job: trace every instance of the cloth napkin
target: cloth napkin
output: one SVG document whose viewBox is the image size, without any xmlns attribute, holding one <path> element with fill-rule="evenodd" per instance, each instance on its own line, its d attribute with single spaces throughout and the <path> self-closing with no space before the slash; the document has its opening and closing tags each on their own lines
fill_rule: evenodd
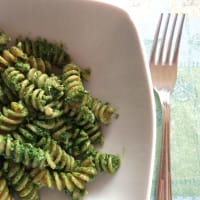
<svg viewBox="0 0 200 200">
<path fill-rule="evenodd" d="M 173 200 L 200 200 L 200 67 L 186 67 L 178 67 L 178 76 L 175 88 L 171 96 L 171 117 L 170 122 L 171 128 L 171 162 L 172 182 L 172 186 Z M 157 178 L 160 148 L 162 127 L 161 129 L 161 108 L 158 96 L 155 92 L 155 97 L 156 104 L 157 124 L 157 133 L 156 156 L 154 172 L 153 184 L 152 191 L 152 199 L 154 199 L 155 195 L 156 182 Z"/>
</svg>

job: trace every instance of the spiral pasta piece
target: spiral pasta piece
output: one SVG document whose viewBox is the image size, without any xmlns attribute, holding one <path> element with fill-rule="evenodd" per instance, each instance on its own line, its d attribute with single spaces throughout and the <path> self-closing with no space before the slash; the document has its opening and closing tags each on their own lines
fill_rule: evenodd
<svg viewBox="0 0 200 200">
<path fill-rule="evenodd" d="M 29 174 L 26 171 L 24 166 L 23 165 L 14 163 L 9 161 L 5 161 L 3 165 L 3 169 L 2 169 L 6 177 L 13 188 L 21 200 L 39 200 L 38 187 L 33 183 L 31 178 Z"/>
<path fill-rule="evenodd" d="M 102 132 L 101 127 L 99 123 L 95 121 L 94 123 L 90 123 L 82 125 L 81 128 L 83 130 L 87 133 L 89 138 L 91 142 L 91 143 L 96 144 L 101 144 L 101 146 L 104 142 L 104 137 Z"/>
<path fill-rule="evenodd" d="M 35 88 L 34 84 L 31 84 L 29 80 L 26 79 L 24 75 L 13 67 L 9 67 L 3 72 L 2 76 L 5 83 L 14 93 L 18 94 L 20 99 L 24 101 L 27 106 L 30 107 L 30 106 L 37 110 L 42 111 L 40 112 L 45 112 L 45 109 L 48 109 L 48 107 L 45 107 L 48 102 L 53 98 L 50 96 L 45 95 L 45 91 L 39 88 Z"/>
<path fill-rule="evenodd" d="M 26 74 L 31 68 L 30 64 L 25 62 L 20 62 L 22 61 L 18 62 L 17 62 L 14 64 L 13 65 L 14 68 L 24 74 Z"/>
<path fill-rule="evenodd" d="M 85 131 L 78 129 L 77 129 L 73 132 L 69 133 L 68 145 L 64 147 L 67 152 L 69 152 L 69 154 L 74 156 L 75 157 L 82 155 L 85 155 L 90 147 L 91 146 L 91 142 L 89 138 L 87 133 Z"/>
<path fill-rule="evenodd" d="M 1 31 L 0 32 L 0 52 L 1 52 L 5 49 L 6 49 L 8 44 L 11 40 L 11 37 L 5 33 Z"/>
<path fill-rule="evenodd" d="M 95 149 L 94 146 L 91 145 L 90 148 L 88 148 L 86 155 L 89 155 L 87 156 L 92 157 L 95 164 L 96 169 L 99 171 L 104 171 L 110 173 L 114 173 L 119 169 L 120 165 L 120 160 L 119 156 L 111 154 L 103 153 L 100 152 Z"/>
<path fill-rule="evenodd" d="M 3 105 L 7 105 L 11 103 L 9 102 L 12 102 L 18 100 L 17 96 L 13 94 L 11 90 L 2 82 L 4 81 L 0 82 L 0 101 Z"/>
<path fill-rule="evenodd" d="M 98 170 L 105 171 L 110 173 L 114 173 L 119 169 L 120 165 L 120 160 L 119 156 L 110 154 L 105 154 L 105 153 L 103 154 L 98 152 L 95 158 L 95 164 Z"/>
<path fill-rule="evenodd" d="M 86 132 L 89 136 L 92 143 L 96 143 L 103 144 L 104 140 L 100 125 L 96 120 L 93 112 L 85 105 L 81 106 L 78 110 L 77 108 L 72 108 L 68 105 L 66 105 L 65 109 L 65 114 L 67 118 L 71 118 L 72 121 L 74 121 L 74 123 Z"/>
<path fill-rule="evenodd" d="M 67 53 L 64 49 L 62 45 L 59 45 L 51 43 L 44 39 L 40 39 L 34 40 L 28 39 L 30 38 L 22 39 L 18 38 L 17 41 L 23 50 L 25 52 L 29 55 L 32 55 L 37 58 L 41 58 L 59 67 L 61 67 L 65 64 L 69 63 L 71 60 L 70 56 Z"/>
<path fill-rule="evenodd" d="M 98 120 L 102 123 L 106 125 L 110 124 L 111 122 L 112 117 L 118 118 L 116 117 L 118 117 L 117 111 L 116 113 L 116 109 L 115 109 L 108 103 L 104 103 L 98 99 L 96 98 L 92 98 L 91 105 L 89 106 L 93 112 L 97 120 Z"/>
<path fill-rule="evenodd" d="M 81 105 L 79 109 L 75 108 L 71 108 L 69 105 L 67 109 L 67 105 L 66 108 L 65 113 L 67 117 L 71 117 L 75 121 L 77 125 L 82 126 L 83 126 L 89 123 L 94 123 L 95 121 L 95 117 L 93 113 L 86 105 Z"/>
<path fill-rule="evenodd" d="M 34 147 L 32 144 L 28 143 L 21 143 L 17 140 L 13 140 L 9 134 L 5 135 L 0 135 L 0 155 L 4 156 L 6 159 L 10 159 L 17 163 L 22 163 L 26 166 L 31 167 L 45 168 L 44 167 L 48 166 L 53 169 L 55 169 L 56 166 L 48 152 L 45 151 L 39 148 Z"/>
<path fill-rule="evenodd" d="M 49 108 L 47 109 L 46 109 L 45 113 L 40 113 L 42 114 L 38 115 L 38 119 L 41 120 L 47 120 L 58 119 L 63 116 L 64 113 L 66 113 L 66 110 L 64 104 L 66 104 L 62 101 L 59 101 L 63 98 L 62 97 L 58 99 L 56 98 L 45 106 Z"/>
<path fill-rule="evenodd" d="M 58 118 L 47 120 L 34 120 L 32 123 L 42 129 L 45 130 L 49 131 L 52 138 L 60 144 L 61 143 L 67 145 L 68 145 L 68 138 L 69 133 L 72 129 L 72 124 L 68 122 L 69 121 L 65 118 L 61 117 L 62 118 Z"/>
<path fill-rule="evenodd" d="M 52 66 L 48 61 L 44 60 L 41 58 L 35 58 L 34 56 L 30 56 L 28 59 L 28 62 L 32 68 L 35 68 L 39 70 L 43 73 L 51 74 L 52 72 Z"/>
<path fill-rule="evenodd" d="M 31 176 L 33 177 L 33 182 L 35 183 L 39 183 L 39 185 L 47 186 L 48 187 L 54 189 L 52 188 L 56 188 L 60 191 L 63 190 L 67 193 L 72 197 L 72 200 L 81 200 L 86 193 L 87 195 L 86 187 L 85 189 L 86 184 L 92 181 L 94 176 L 97 174 L 96 168 L 94 167 L 92 162 L 90 160 L 86 160 L 85 162 L 78 167 L 74 168 L 74 170 L 70 172 L 59 172 L 45 169 L 41 170 L 37 169 L 33 169 L 31 172 Z"/>
<path fill-rule="evenodd" d="M 84 96 L 84 95 L 88 93 L 84 88 L 81 80 L 80 69 L 77 65 L 71 63 L 66 65 L 65 65 L 63 70 L 62 77 L 63 83 L 65 88 L 65 92 L 66 102 L 72 105 L 77 107 L 83 104 Z"/>
<path fill-rule="evenodd" d="M 0 174 L 0 199 L 3 200 L 14 200 L 14 196 L 13 198 L 12 195 L 11 196 L 8 186 L 7 181 L 3 176 L 2 178 L 3 173 L 1 169 Z"/>
<path fill-rule="evenodd" d="M 12 46 L 11 48 L 7 50 L 7 49 L 3 51 L 2 55 L 0 57 L 0 67 L 3 68 L 1 67 L 5 68 L 20 61 L 25 61 L 27 60 L 27 56 L 21 49 L 16 46 Z"/>
<path fill-rule="evenodd" d="M 103 137 L 102 133 L 100 129 L 100 125 L 94 121 L 95 119 L 93 113 L 89 110 L 87 106 L 81 106 L 79 113 L 77 110 L 68 108 L 69 109 L 64 111 L 65 115 L 64 114 L 62 118 L 55 119 L 48 122 L 50 123 L 45 124 L 45 122 L 40 121 L 36 121 L 37 125 L 45 127 L 48 127 L 48 129 L 51 129 L 51 131 L 52 138 L 60 143 L 68 144 L 69 134 L 71 132 L 73 132 L 72 127 L 73 123 L 74 124 L 87 132 L 92 143 L 98 143 L 103 144 Z M 50 127 L 54 127 L 52 130 Z M 63 118 L 66 117 L 65 119 Z"/>
<path fill-rule="evenodd" d="M 63 124 L 65 125 L 62 125 L 57 128 L 52 130 L 51 133 L 52 138 L 58 142 L 59 143 L 66 145 L 68 145 L 69 141 L 69 133 L 70 133 L 72 129 L 72 125 L 68 124 Z"/>
<path fill-rule="evenodd" d="M 17 140 L 21 143 L 25 143 L 29 141 L 30 140 L 28 140 L 22 135 L 16 131 L 13 131 L 12 134 L 12 138 L 15 140 Z"/>
<path fill-rule="evenodd" d="M 59 98 L 64 95 L 63 89 L 64 89 L 62 84 L 61 83 L 61 79 L 60 81 L 56 75 L 49 76 L 45 73 L 41 72 L 39 69 L 35 68 L 31 68 L 31 65 L 28 63 L 20 62 L 16 62 L 14 66 L 16 70 L 17 70 L 24 74 L 26 78 L 38 88 L 44 89 L 46 95 L 52 96 L 52 98 Z"/>
<path fill-rule="evenodd" d="M 61 117 L 59 118 L 52 119 L 46 120 L 34 120 L 33 123 L 34 124 L 40 127 L 41 128 L 48 130 L 55 130 L 61 127 L 66 123 L 66 119 L 62 117 L 61 119 Z"/>
<path fill-rule="evenodd" d="M 17 129 L 18 134 L 19 134 L 29 142 L 35 142 L 41 137 L 45 137 L 50 135 L 50 132 L 49 131 L 39 127 L 38 126 L 31 123 L 26 123 L 28 124 L 24 124 Z"/>
<path fill-rule="evenodd" d="M 56 166 L 56 169 L 67 171 L 71 171 L 76 165 L 77 164 L 74 158 L 68 154 L 53 140 L 49 137 L 42 137 L 36 144 L 36 146 L 41 148 L 47 151 L 48 151 L 52 158 L 52 159 Z"/>
<path fill-rule="evenodd" d="M 0 102 L 4 105 L 10 102 L 6 94 L 3 86 L 2 87 L 0 82 Z"/>
<path fill-rule="evenodd" d="M 44 61 L 40 58 L 36 58 L 32 56 L 28 57 L 27 61 L 18 61 L 12 65 L 14 66 L 14 67 L 21 72 L 26 74 L 31 68 L 37 69 L 38 70 L 43 73 L 50 74 L 52 70 L 52 66 L 51 65 L 48 61 Z"/>
<path fill-rule="evenodd" d="M 93 161 L 95 164 L 96 169 L 99 171 L 103 171 L 111 173 L 115 173 L 116 172 L 120 165 L 120 160 L 118 156 L 110 154 L 102 153 L 96 150 L 93 145 L 92 145 L 87 133 L 81 130 L 76 130 L 76 132 L 75 133 L 71 135 L 71 137 L 69 141 L 70 146 L 68 147 L 66 151 L 67 151 L 72 155 L 76 157 L 78 156 L 85 155 L 89 156 L 90 159 L 93 159 Z"/>
<path fill-rule="evenodd" d="M 1 31 L 0 32 L 0 45 L 6 45 L 11 41 L 11 37 L 7 34 Z"/>
<path fill-rule="evenodd" d="M 42 125 L 42 121 L 47 120 L 47 119 L 51 121 L 48 121 L 50 126 L 51 128 L 52 124 L 51 126 L 49 123 L 55 123 L 55 121 L 54 121 L 55 119 L 58 126 L 59 127 L 63 126 L 58 124 L 63 123 L 67 123 L 67 125 L 71 123 L 71 124 L 75 124 L 78 126 L 86 126 L 86 125 L 95 123 L 95 117 L 92 111 L 86 106 L 85 105 L 80 107 L 81 108 L 73 108 L 68 104 L 63 107 L 57 108 L 54 111 L 54 105 L 51 104 L 51 103 L 47 105 L 51 108 L 53 108 L 51 112 L 52 112 L 52 115 L 47 116 L 45 115 L 39 115 L 38 117 L 41 122 L 36 122 L 41 124 L 39 125 Z M 57 127 L 54 127 L 54 131 L 56 128 Z M 60 120 L 61 118 L 61 122 Z M 60 131 L 62 131 L 61 129 Z M 63 120 L 64 119 L 66 120 Z"/>
<path fill-rule="evenodd" d="M 44 89 L 46 95 L 52 96 L 53 98 L 57 98 L 57 99 L 63 96 L 64 95 L 63 88 L 64 90 L 63 85 L 60 84 L 60 82 L 56 76 L 51 76 L 51 77 L 46 74 L 47 73 L 42 73 L 41 71 L 36 69 L 37 68 L 31 68 L 27 74 L 27 76 L 28 80 L 35 84 L 38 88 Z"/>
<path fill-rule="evenodd" d="M 26 116 L 27 118 L 28 114 L 28 110 L 27 109 L 21 101 L 17 102 L 11 102 L 10 108 L 5 106 L 2 108 L 2 112 L 0 112 L 0 133 L 5 133 L 16 129 L 18 125 L 22 123 Z"/>
</svg>

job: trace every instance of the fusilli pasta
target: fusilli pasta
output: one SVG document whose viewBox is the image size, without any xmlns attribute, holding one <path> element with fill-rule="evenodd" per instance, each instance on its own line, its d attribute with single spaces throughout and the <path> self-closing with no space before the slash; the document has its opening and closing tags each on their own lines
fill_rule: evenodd
<svg viewBox="0 0 200 200">
<path fill-rule="evenodd" d="M 34 169 L 31 171 L 31 175 L 33 178 L 33 182 L 36 183 L 46 186 L 50 188 L 56 188 L 61 191 L 62 190 L 63 190 L 71 195 L 72 199 L 73 200 L 81 200 L 83 196 L 83 195 L 87 193 L 85 186 L 87 183 L 92 181 L 97 172 L 91 161 L 91 160 L 86 159 L 88 160 L 82 163 L 78 167 L 74 168 L 71 172 L 60 172 L 49 170 L 45 170 Z"/>
<path fill-rule="evenodd" d="M 52 72 L 52 67 L 51 63 L 48 63 L 50 62 L 44 60 L 40 58 L 35 58 L 34 56 L 30 56 L 28 59 L 28 62 L 32 68 L 36 68 L 37 69 L 44 73 L 51 74 Z"/>
<path fill-rule="evenodd" d="M 1 56 L 0 57 L 0 67 L 3 68 L 8 67 L 8 66 L 16 63 L 20 61 L 26 61 L 28 57 L 27 56 L 22 50 L 15 46 L 13 46 L 9 49 L 6 49 L 3 51 Z"/>
<path fill-rule="evenodd" d="M 56 76 L 52 76 L 50 77 L 46 74 L 35 68 L 31 68 L 33 69 L 30 69 L 26 77 L 28 78 L 28 80 L 35 84 L 38 88 L 40 88 L 44 89 L 46 95 L 49 95 L 53 97 L 54 98 L 58 98 L 62 97 L 64 93 L 63 90 L 64 89 L 62 85 L 60 83 L 57 77 Z"/>
<path fill-rule="evenodd" d="M 94 145 L 104 143 L 104 136 L 102 130 L 102 126 L 110 124 L 113 118 L 118 116 L 116 110 L 112 105 L 92 96 L 89 91 L 85 89 L 85 82 L 89 81 L 91 73 L 89 68 L 84 69 L 73 63 L 69 54 L 65 51 L 63 46 L 52 43 L 44 39 L 38 39 L 34 40 L 17 38 L 16 45 L 9 47 L 10 38 L 7 34 L 0 32 L 0 160 L 0 200 L 14 200 L 10 190 L 23 200 L 39 200 L 39 188 L 46 187 L 62 191 L 71 196 L 71 200 L 81 200 L 87 192 L 86 185 L 92 181 L 98 173 L 102 172 L 115 173 L 120 166 L 120 160 L 119 156 L 99 151 Z"/>
<path fill-rule="evenodd" d="M 6 176 L 7 179 L 21 200 L 39 200 L 38 187 L 33 183 L 31 178 L 30 176 L 23 165 L 18 164 L 7 161 L 5 161 L 3 165 L 2 171 L 3 171 Z"/>
<path fill-rule="evenodd" d="M 84 96 L 87 92 L 84 88 L 81 80 L 80 69 L 77 65 L 73 64 L 70 63 L 70 64 L 65 65 L 63 69 L 62 78 L 65 89 L 65 92 L 66 102 L 72 105 L 77 107 L 83 104 Z"/>
<path fill-rule="evenodd" d="M 11 37 L 5 33 L 1 31 L 0 32 L 0 52 L 1 52 L 5 49 L 6 49 L 8 44 L 11 40 Z"/>
<path fill-rule="evenodd" d="M 14 198 L 11 194 L 9 190 L 8 183 L 7 185 L 7 180 L 3 177 L 3 173 L 4 172 L 0 171 L 0 199 L 3 200 L 14 200 Z"/>
<path fill-rule="evenodd" d="M 0 112 L 0 133 L 3 133 L 11 131 L 16 129 L 18 125 L 22 123 L 24 119 L 24 118 L 28 116 L 28 111 L 27 109 L 21 101 L 17 102 L 11 102 L 10 108 L 9 108 L 5 106 L 2 108 L 2 112 Z"/>
<path fill-rule="evenodd" d="M 4 156 L 7 159 L 11 159 L 15 162 L 18 163 L 22 163 L 26 166 L 36 168 L 34 167 L 43 168 L 47 166 L 48 166 L 55 170 L 56 166 L 51 157 L 49 153 L 39 148 L 34 147 L 32 144 L 28 143 L 21 143 L 17 140 L 13 140 L 10 135 L 0 135 L 0 155 Z"/>
<path fill-rule="evenodd" d="M 48 108 L 44 106 L 51 100 L 52 100 L 52 97 L 50 96 L 45 95 L 45 91 L 44 90 L 40 88 L 36 88 L 34 84 L 31 84 L 29 80 L 26 79 L 24 75 L 13 67 L 9 67 L 3 72 L 2 76 L 5 83 L 13 92 L 19 96 L 19 98 L 23 100 L 28 107 L 31 106 L 35 109 L 41 111 L 41 112 L 45 112 L 45 109 L 49 109 Z"/>
<path fill-rule="evenodd" d="M 37 58 L 41 58 L 48 61 L 53 64 L 60 67 L 65 64 L 70 62 L 71 60 L 70 56 L 66 53 L 62 45 L 59 45 L 51 43 L 44 39 L 42 39 L 32 40 L 27 38 L 25 39 L 18 38 L 17 40 L 18 46 L 20 42 L 21 43 L 20 46 L 22 47 L 23 51 L 27 53 L 28 55 L 32 55 Z"/>
</svg>

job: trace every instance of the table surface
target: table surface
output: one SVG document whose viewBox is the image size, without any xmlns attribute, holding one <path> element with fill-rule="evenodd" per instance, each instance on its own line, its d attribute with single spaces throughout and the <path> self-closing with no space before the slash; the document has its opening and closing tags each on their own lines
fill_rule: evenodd
<svg viewBox="0 0 200 200">
<path fill-rule="evenodd" d="M 186 17 L 179 55 L 178 68 L 178 75 L 177 82 L 171 97 L 171 157 L 172 179 L 172 186 L 173 200 L 200 200 L 200 25 L 200 0 L 129 0 L 102 0 L 106 2 L 112 3 L 127 10 L 132 18 L 138 29 L 144 43 L 145 48 L 148 58 L 150 53 L 155 30 L 160 13 L 186 13 Z M 156 154 L 154 173 L 152 184 L 151 200 L 155 199 L 155 192 L 157 175 L 159 158 L 161 134 L 161 109 L 158 97 L 155 93 L 157 121 L 157 131 Z"/>
</svg>

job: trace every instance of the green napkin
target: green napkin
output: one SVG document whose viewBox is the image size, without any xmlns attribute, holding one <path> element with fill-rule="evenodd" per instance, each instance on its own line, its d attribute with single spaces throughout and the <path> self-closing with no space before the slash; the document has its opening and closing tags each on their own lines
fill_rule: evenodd
<svg viewBox="0 0 200 200">
<path fill-rule="evenodd" d="M 170 117 L 171 135 L 171 161 L 172 183 L 172 191 L 174 199 L 180 199 L 176 197 L 200 197 L 200 67 L 179 67 L 178 70 L 178 75 L 176 85 L 171 96 L 171 113 Z M 161 138 L 161 108 L 160 104 L 159 99 L 155 92 L 156 109 L 157 119 L 157 131 L 156 154 L 153 182 L 152 193 L 152 200 L 155 196 L 156 183 L 158 170 L 159 157 Z"/>
</svg>

